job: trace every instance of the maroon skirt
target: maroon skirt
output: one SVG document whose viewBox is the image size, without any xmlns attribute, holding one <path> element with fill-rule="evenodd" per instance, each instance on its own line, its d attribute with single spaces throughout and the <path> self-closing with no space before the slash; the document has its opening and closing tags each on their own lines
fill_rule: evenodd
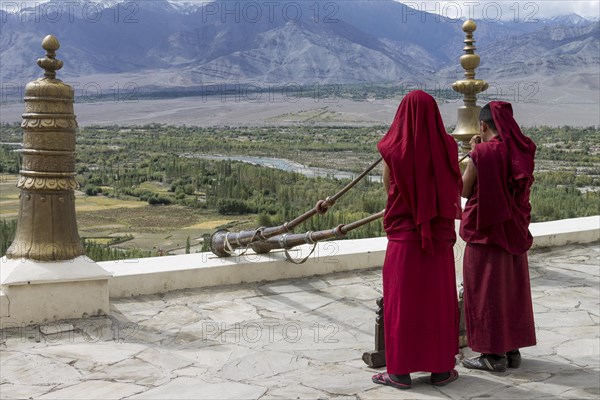
<svg viewBox="0 0 600 400">
<path fill-rule="evenodd" d="M 387 372 L 391 374 L 406 374 L 417 371 L 436 372 L 443 372 L 453 369 L 455 364 L 455 356 L 458 352 L 458 310 L 453 249 L 450 242 L 434 241 L 434 252 L 428 253 L 421 250 L 421 240 L 416 241 L 389 241 L 383 269 L 384 313 L 384 324 Z"/>
<path fill-rule="evenodd" d="M 535 345 L 536 341 L 527 254 L 513 255 L 496 245 L 490 244 L 468 244 L 464 254 L 463 274 L 464 284 L 464 301 L 468 343 L 474 352 L 500 354 L 520 348 Z"/>
</svg>

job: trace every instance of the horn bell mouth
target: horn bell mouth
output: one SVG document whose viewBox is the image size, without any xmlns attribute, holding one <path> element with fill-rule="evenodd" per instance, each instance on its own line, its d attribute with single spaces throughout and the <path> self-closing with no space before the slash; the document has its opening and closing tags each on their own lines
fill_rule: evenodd
<svg viewBox="0 0 600 400">
<path fill-rule="evenodd" d="M 225 229 L 216 231 L 211 235 L 210 240 L 210 248 L 212 253 L 219 257 L 228 257 L 232 255 L 226 251 L 225 246 L 225 239 L 229 231 Z"/>
</svg>

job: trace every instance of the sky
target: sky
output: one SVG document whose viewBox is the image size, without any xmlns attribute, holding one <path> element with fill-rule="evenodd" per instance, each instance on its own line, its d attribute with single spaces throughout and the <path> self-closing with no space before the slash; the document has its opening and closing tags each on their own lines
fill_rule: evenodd
<svg viewBox="0 0 600 400">
<path fill-rule="evenodd" d="M 576 13 L 587 18 L 600 18 L 600 1 L 596 0 L 573 1 L 567 0 L 468 0 L 446 1 L 422 0 L 403 0 L 402 2 L 422 11 L 434 12 L 450 18 L 467 18 L 473 15 L 476 20 L 483 18 L 509 20 L 522 20 L 526 18 L 545 18 L 572 13 Z M 8 4 L 20 7 L 43 3 L 48 0 L 0 0 L 3 10 Z M 173 2 L 194 3 L 204 3 L 208 0 L 169 0 Z M 239 0 L 243 1 L 253 1 L 260 2 L 266 0 Z M 317 1 L 315 0 L 296 0 L 300 1 Z M 87 0 L 93 3 L 95 0 Z"/>
</svg>

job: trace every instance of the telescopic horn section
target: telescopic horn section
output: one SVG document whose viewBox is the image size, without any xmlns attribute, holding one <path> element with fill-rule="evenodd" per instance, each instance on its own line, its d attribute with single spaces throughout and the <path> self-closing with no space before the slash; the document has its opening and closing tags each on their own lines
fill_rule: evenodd
<svg viewBox="0 0 600 400">
<path fill-rule="evenodd" d="M 315 232 L 309 231 L 305 233 L 291 234 L 287 233 L 283 235 L 272 237 L 266 240 L 254 242 L 249 245 L 255 253 L 264 254 L 275 249 L 289 249 L 299 245 L 308 244 L 314 244 L 320 241 L 336 238 L 341 238 L 346 236 L 350 231 L 383 217 L 385 209 L 382 211 L 360 220 L 347 224 L 338 226 L 334 228 Z"/>
<path fill-rule="evenodd" d="M 231 232 L 224 230 L 216 231 L 211 237 L 211 251 L 216 255 L 220 257 L 227 257 L 234 254 L 235 249 L 243 247 L 247 247 L 254 243 L 261 241 L 265 241 L 270 238 L 290 232 L 296 227 L 317 214 L 324 214 L 342 196 L 369 173 L 372 169 L 383 160 L 379 158 L 357 177 L 349 183 L 336 194 L 328 197 L 324 200 L 319 200 L 314 207 L 303 214 L 290 221 L 278 226 L 272 227 L 261 227 L 251 231 Z M 258 244 L 256 248 L 262 248 Z M 269 250 L 263 251 L 268 252 Z"/>
</svg>

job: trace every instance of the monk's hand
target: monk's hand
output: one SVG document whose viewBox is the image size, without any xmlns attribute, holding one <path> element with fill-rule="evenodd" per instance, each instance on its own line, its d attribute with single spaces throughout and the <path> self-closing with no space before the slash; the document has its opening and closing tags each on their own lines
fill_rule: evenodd
<svg viewBox="0 0 600 400">
<path fill-rule="evenodd" d="M 469 144 L 471 148 L 471 150 L 474 150 L 477 144 L 479 144 L 483 141 L 482 140 L 480 135 L 474 135 L 470 140 Z"/>
</svg>

